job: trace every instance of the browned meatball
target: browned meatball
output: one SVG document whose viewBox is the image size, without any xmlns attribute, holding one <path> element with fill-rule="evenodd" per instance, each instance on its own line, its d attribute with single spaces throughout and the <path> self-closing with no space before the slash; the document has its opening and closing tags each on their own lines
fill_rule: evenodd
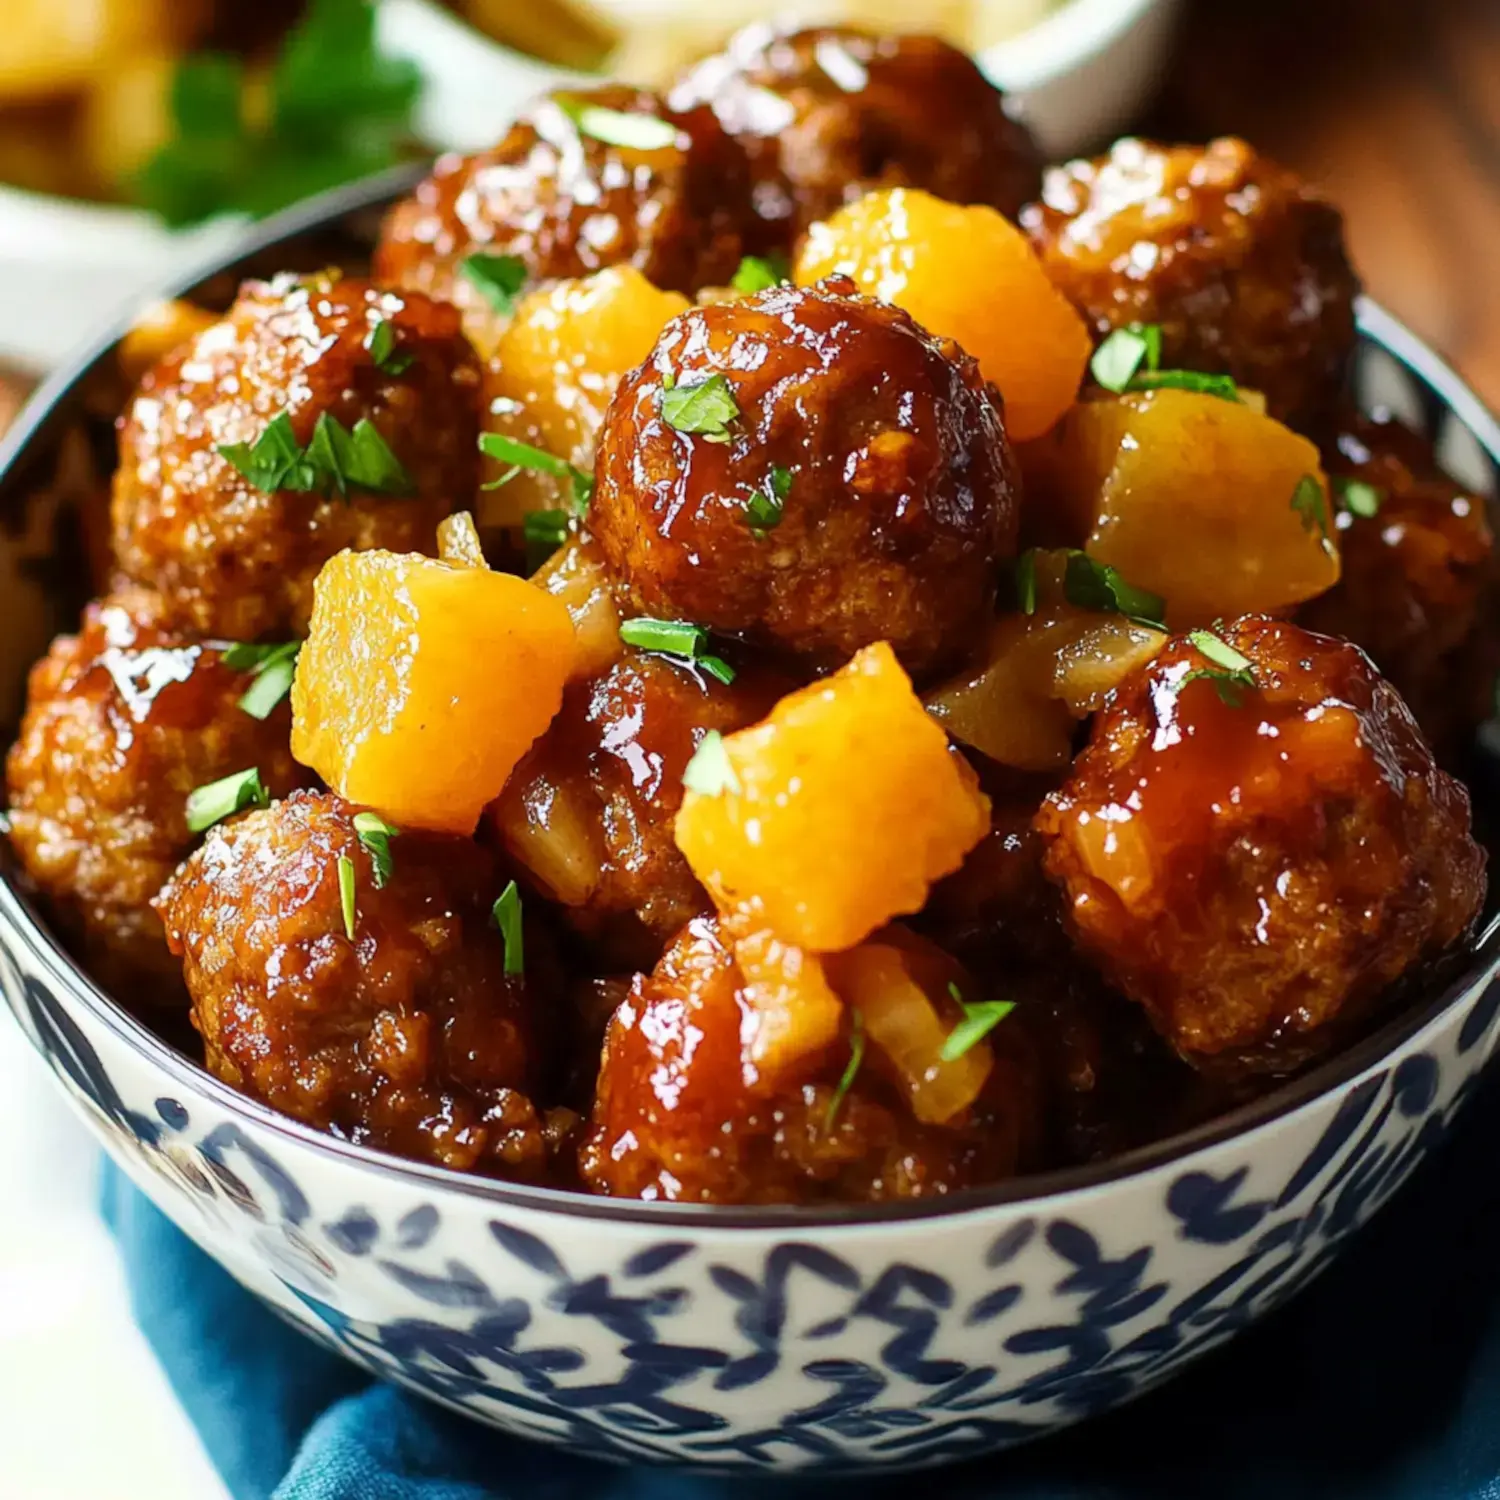
<svg viewBox="0 0 1500 1500">
<path fill-rule="evenodd" d="M 1012 218 L 1039 190 L 1040 153 L 1026 128 L 1007 114 L 1001 94 L 965 54 L 934 36 L 875 36 L 849 27 L 817 27 L 787 33 L 760 23 L 738 33 L 722 52 L 695 64 L 668 96 L 677 107 L 708 103 L 729 133 L 743 144 L 751 160 L 760 245 L 787 248 L 808 225 L 875 188 L 911 186 L 956 203 L 990 205 Z"/>
<path fill-rule="evenodd" d="M 551 727 L 517 768 L 491 812 L 508 852 L 550 899 L 561 902 L 574 926 L 599 942 L 607 961 L 623 967 L 651 967 L 665 943 L 692 917 L 710 909 L 708 898 L 676 846 L 672 823 L 681 804 L 683 771 L 707 730 L 732 731 L 762 718 L 791 684 L 763 670 L 742 670 L 730 686 L 659 656 L 630 652 L 609 668 L 570 687 Z"/>
<path fill-rule="evenodd" d="M 645 363 L 620 385 L 601 433 L 591 525 L 602 550 L 642 614 L 679 617 L 795 654 L 816 667 L 836 665 L 875 640 L 888 640 L 911 672 L 928 674 L 960 655 L 991 610 L 999 561 L 1014 552 L 1018 501 L 1013 458 L 1005 435 L 998 396 L 957 344 L 928 335 L 901 310 L 857 295 L 846 278 L 834 278 L 813 289 L 778 287 L 741 301 L 691 309 L 669 324 Z M 705 422 L 695 420 L 690 404 L 718 396 Z"/>
<path fill-rule="evenodd" d="M 181 1002 L 180 968 L 172 959 L 150 902 L 198 837 L 186 827 L 185 800 L 194 788 L 255 766 L 269 789 L 279 796 L 308 778 L 289 755 L 289 709 L 284 701 L 263 721 L 237 706 L 252 678 L 224 666 L 219 650 L 167 633 L 154 621 L 155 601 L 137 592 L 89 605 L 79 635 L 59 637 L 31 673 L 26 714 L 7 761 L 11 844 L 67 934 L 101 982 L 135 1005 Z"/>
<path fill-rule="evenodd" d="M 1143 673 L 1118 689 L 1062 788 L 1045 802 L 1036 823 L 1047 843 L 1046 872 L 1064 887 L 1074 935 L 1112 982 L 1145 1007 L 1157 1029 L 1186 1061 L 1227 1068 L 1284 1069 L 1315 1055 L 1370 1010 L 1382 990 L 1420 959 L 1435 955 L 1461 937 L 1484 897 L 1485 857 L 1470 835 L 1468 794 L 1436 766 L 1405 705 L 1358 648 L 1276 621 L 1247 616 L 1220 631 L 1221 640 L 1252 662 L 1253 684 L 1192 676 L 1218 667 L 1186 638 L 1174 640 Z"/>
<path fill-rule="evenodd" d="M 1336 399 L 1355 339 L 1354 301 L 1361 288 L 1345 254 L 1340 213 L 1299 178 L 1232 138 L 1202 146 L 1161 146 L 1126 138 L 1102 158 L 1076 161 L 1047 171 L 1041 201 L 1026 208 L 1021 219 L 1055 283 L 1078 307 L 1100 336 L 1133 322 L 1162 326 L 1162 366 L 1225 373 L 1265 395 L 1270 414 L 1300 427 L 1314 423 Z"/>
<path fill-rule="evenodd" d="M 546 1167 L 549 1131 L 526 1095 L 540 1070 L 525 979 L 506 975 L 504 943 L 490 916 L 502 883 L 489 854 L 468 840 L 407 830 L 390 841 L 391 871 L 383 887 L 352 822 L 357 810 L 331 794 L 300 793 L 213 830 L 164 891 L 157 904 L 174 952 L 180 953 L 209 1067 L 218 1077 L 286 1114 L 355 1141 L 454 1168 L 535 1177 Z M 354 877 L 353 939 L 347 934 L 340 887 L 339 859 L 352 861 Z"/>
<path fill-rule="evenodd" d="M 443 156 L 412 197 L 397 205 L 388 216 L 374 262 L 376 277 L 469 305 L 476 294 L 460 274 L 461 262 L 473 251 L 518 256 L 535 279 L 578 277 L 617 263 L 630 263 L 657 287 L 686 293 L 730 279 L 743 252 L 742 230 L 751 220 L 746 156 L 706 108 L 670 109 L 660 97 L 620 85 L 543 96 L 523 114 L 497 146 L 474 156 Z M 650 150 L 614 145 L 580 125 L 576 105 L 665 121 L 676 128 L 676 141 Z"/>
<path fill-rule="evenodd" d="M 1019 1033 L 991 1032 L 996 1062 L 984 1092 L 969 1110 L 949 1126 L 922 1125 L 912 1118 L 869 1049 L 846 1096 L 834 1106 L 851 1053 L 847 1037 L 797 1077 L 768 1084 L 746 1075 L 740 1049 L 745 1010 L 737 967 L 712 918 L 690 922 L 650 976 L 639 975 L 608 1027 L 590 1134 L 581 1151 L 581 1175 L 588 1190 L 605 1195 L 661 1200 L 723 1203 L 849 1201 L 926 1197 L 1005 1177 L 1014 1173 L 1034 1133 L 1037 1102 L 1029 1057 Z M 962 971 L 931 949 L 939 974 L 920 978 L 936 1004 L 948 1006 L 945 977 L 962 977 Z"/>
<path fill-rule="evenodd" d="M 1467 494 L 1438 468 L 1429 443 L 1395 421 L 1354 418 L 1345 422 L 1325 458 L 1338 495 L 1341 479 L 1361 485 L 1340 505 L 1336 519 L 1343 572 L 1337 587 L 1306 605 L 1299 616 L 1309 628 L 1350 639 L 1362 646 L 1405 699 L 1430 742 L 1444 751 L 1459 749 L 1491 711 L 1500 644 L 1494 620 L 1495 543 L 1483 500 Z"/>
<path fill-rule="evenodd" d="M 116 559 L 125 576 L 161 591 L 174 622 L 195 633 L 242 640 L 302 633 L 311 610 L 313 580 L 325 560 L 344 548 L 432 552 L 436 523 L 471 496 L 477 483 L 480 371 L 452 308 L 357 280 L 323 277 L 246 284 L 228 316 L 154 368 L 144 379 L 120 423 L 120 465 L 114 484 L 112 515 Z M 346 497 L 319 477 L 320 489 L 262 489 L 218 450 L 223 445 L 254 444 L 284 412 L 297 444 L 307 447 L 325 414 L 368 445 L 365 463 L 394 455 L 395 468 L 355 468 L 381 481 L 379 491 L 351 483 Z M 382 321 L 392 346 L 379 363 L 367 342 Z"/>
</svg>

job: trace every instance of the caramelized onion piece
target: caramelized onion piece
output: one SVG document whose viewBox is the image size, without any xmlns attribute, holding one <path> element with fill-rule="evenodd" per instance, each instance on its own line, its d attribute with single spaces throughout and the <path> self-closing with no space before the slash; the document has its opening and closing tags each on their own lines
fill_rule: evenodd
<svg viewBox="0 0 1500 1500">
<path fill-rule="evenodd" d="M 532 577 L 531 582 L 560 600 L 567 609 L 576 633 L 576 652 L 573 679 L 590 677 L 602 672 L 624 653 L 619 636 L 620 617 L 616 606 L 613 583 L 597 546 L 574 536 L 552 555 Z"/>
</svg>

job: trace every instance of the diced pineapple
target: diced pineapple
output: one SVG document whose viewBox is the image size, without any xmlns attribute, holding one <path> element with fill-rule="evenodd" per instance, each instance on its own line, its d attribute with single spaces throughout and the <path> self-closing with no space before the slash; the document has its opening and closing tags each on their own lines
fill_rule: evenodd
<svg viewBox="0 0 1500 1500">
<path fill-rule="evenodd" d="M 1245 613 L 1283 611 L 1332 587 L 1341 573 L 1326 482 L 1314 444 L 1247 404 L 1197 392 L 1165 389 L 1079 403 L 1046 445 L 1047 489 L 1092 558 L 1114 566 L 1133 584 L 1162 596 L 1174 628 Z"/>
<path fill-rule="evenodd" d="M 743 979 L 739 992 L 742 1003 L 749 1009 L 754 1024 L 744 1029 L 745 1063 L 762 1079 L 771 1079 L 795 1066 L 802 1059 L 820 1053 L 838 1037 L 845 1008 L 829 986 L 821 961 L 815 954 L 785 942 L 757 924 L 753 913 L 743 913 L 720 924 L 732 939 L 735 959 Z"/>
<path fill-rule="evenodd" d="M 840 673 L 784 697 L 764 722 L 709 743 L 722 756 L 716 781 L 691 780 L 676 822 L 677 844 L 723 911 L 754 903 L 775 936 L 816 953 L 850 947 L 893 916 L 920 910 L 932 882 L 955 869 L 988 829 L 989 805 L 968 767 L 921 705 L 889 645 L 880 643 L 862 650 Z"/>
<path fill-rule="evenodd" d="M 991 207 L 953 205 L 916 190 L 900 188 L 870 193 L 808 230 L 795 269 L 795 281 L 806 286 L 836 272 L 851 276 L 863 292 L 903 308 L 931 332 L 957 340 L 1004 396 L 1006 428 L 1013 440 L 1033 439 L 1049 429 L 1073 402 L 1092 352 L 1092 341 L 1083 319 L 1052 283 L 1024 234 Z"/>
<path fill-rule="evenodd" d="M 329 560 L 318 576 L 308 638 L 301 650 L 292 691 L 292 753 L 349 801 L 376 809 L 398 825 L 472 834 L 484 806 L 498 794 L 515 765 L 556 714 L 575 654 L 574 629 L 563 604 L 528 582 L 506 574 L 411 555 L 346 551 Z"/>
<path fill-rule="evenodd" d="M 621 264 L 583 279 L 557 282 L 521 299 L 488 364 L 485 384 L 487 403 L 486 429 L 525 443 L 585 469 L 591 469 L 595 436 L 619 381 L 646 358 L 666 323 L 690 305 L 680 294 L 658 290 L 631 266 Z M 571 500 L 568 480 L 525 468 L 500 488 L 484 491 L 479 510 L 483 525 L 520 526 L 527 511 L 567 507 Z M 486 458 L 484 482 L 493 482 L 507 471 L 508 465 Z"/>
</svg>

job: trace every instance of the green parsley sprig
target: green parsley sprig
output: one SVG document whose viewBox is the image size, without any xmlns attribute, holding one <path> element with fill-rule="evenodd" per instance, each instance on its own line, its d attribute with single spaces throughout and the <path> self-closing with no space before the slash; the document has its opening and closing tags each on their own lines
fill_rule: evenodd
<svg viewBox="0 0 1500 1500">
<path fill-rule="evenodd" d="M 1325 551 L 1334 552 L 1331 522 L 1328 509 L 1327 498 L 1322 482 L 1315 474 L 1306 474 L 1299 479 L 1291 499 L 1291 507 L 1301 518 L 1304 529 L 1309 532 L 1318 531 Z"/>
<path fill-rule="evenodd" d="M 669 371 L 662 381 L 661 413 L 668 425 L 683 433 L 700 435 L 709 442 L 726 443 L 732 441 L 728 426 L 741 416 L 732 392 L 723 374 L 717 372 L 697 381 L 678 385 L 674 375 Z"/>
<path fill-rule="evenodd" d="M 1199 629 L 1189 632 L 1188 639 L 1193 647 L 1213 665 L 1207 668 L 1196 668 L 1183 675 L 1178 684 L 1179 691 L 1190 683 L 1199 679 L 1211 682 L 1222 702 L 1232 708 L 1241 707 L 1243 691 L 1257 687 L 1253 661 L 1210 630 Z"/>
<path fill-rule="evenodd" d="M 389 842 L 400 835 L 400 830 L 373 811 L 366 810 L 356 813 L 352 821 L 358 841 L 370 857 L 374 887 L 378 890 L 384 888 L 393 874 L 394 862 Z"/>
<path fill-rule="evenodd" d="M 238 812 L 253 807 L 264 808 L 269 806 L 269 794 L 256 767 L 251 767 L 195 789 L 189 793 L 185 805 L 185 819 L 188 830 L 193 833 L 200 833 Z"/>
<path fill-rule="evenodd" d="M 363 345 L 371 355 L 376 367 L 385 373 L 397 378 L 409 370 L 415 359 L 414 353 L 398 348 L 398 336 L 395 324 L 388 319 L 380 318 L 372 325 Z"/>
<path fill-rule="evenodd" d="M 346 855 L 339 855 L 337 861 L 337 873 L 344 929 L 349 942 L 355 941 L 357 909 L 356 900 L 356 871 L 353 861 Z"/>
<path fill-rule="evenodd" d="M 1165 601 L 1159 596 L 1131 584 L 1111 565 L 1100 562 L 1081 550 L 1065 549 L 1063 592 L 1065 600 L 1076 607 L 1103 613 L 1122 615 L 1134 623 L 1155 630 L 1164 630 Z M 1037 549 L 1029 549 L 1018 558 L 1015 569 L 1018 606 L 1023 614 L 1032 615 L 1038 609 Z"/>
<path fill-rule="evenodd" d="M 515 255 L 472 252 L 460 264 L 460 274 L 481 292 L 495 311 L 506 316 L 513 312 L 516 300 L 527 279 L 527 269 L 524 261 Z"/>
<path fill-rule="evenodd" d="M 753 535 L 762 540 L 768 531 L 778 526 L 783 518 L 786 501 L 790 494 L 793 476 L 790 469 L 772 464 L 765 488 L 756 491 L 746 504 L 746 517 Z"/>
<path fill-rule="evenodd" d="M 482 453 L 498 462 L 510 465 L 509 469 L 497 479 L 483 486 L 486 490 L 497 489 L 510 482 L 521 471 L 539 472 L 569 482 L 571 508 L 574 515 L 583 517 L 591 502 L 595 486 L 594 475 L 547 451 L 498 433 L 483 433 L 479 439 L 479 446 Z"/>
<path fill-rule="evenodd" d="M 708 730 L 684 769 L 682 780 L 685 787 L 701 795 L 715 797 L 727 792 L 741 793 L 742 787 L 731 761 L 719 730 Z"/>
<path fill-rule="evenodd" d="M 262 94 L 241 58 L 213 51 L 191 55 L 178 62 L 168 103 L 171 135 L 131 184 L 137 201 L 176 227 L 232 211 L 260 217 L 323 190 L 393 165 L 412 141 L 414 110 L 423 89 L 422 71 L 411 61 L 381 53 L 375 35 L 376 7 L 370 0 L 311 0 L 300 21 L 288 32 L 264 86 L 264 108 L 251 106 Z"/>
<path fill-rule="evenodd" d="M 777 253 L 770 257 L 745 256 L 741 261 L 729 284 L 732 289 L 748 295 L 784 284 L 788 281 L 786 259 Z"/>
<path fill-rule="evenodd" d="M 222 658 L 224 665 L 234 671 L 249 671 L 255 679 L 239 700 L 238 706 L 253 718 L 264 721 L 282 700 L 290 689 L 294 678 L 297 658 L 303 643 L 295 641 L 271 645 L 233 643 L 225 651 Z"/>
<path fill-rule="evenodd" d="M 558 108 L 574 123 L 580 134 L 623 149 L 646 151 L 660 150 L 674 145 L 678 137 L 678 127 L 670 122 L 651 115 L 621 111 L 593 104 L 584 99 L 561 97 L 556 100 Z"/>
<path fill-rule="evenodd" d="M 946 1039 L 938 1054 L 943 1062 L 955 1062 L 968 1052 L 1016 1008 L 1013 1001 L 966 1002 L 957 984 L 949 982 L 948 993 L 963 1011 L 963 1018 Z"/>
<path fill-rule="evenodd" d="M 1096 382 L 1105 389 L 1117 393 L 1164 388 L 1177 388 L 1211 395 L 1237 402 L 1239 394 L 1236 382 L 1230 376 L 1187 370 L 1164 370 L 1160 368 L 1163 336 L 1161 326 L 1153 324 L 1132 324 L 1111 332 L 1096 349 L 1090 363 L 1090 370 Z"/>
<path fill-rule="evenodd" d="M 508 977 L 521 977 L 525 970 L 522 901 L 516 882 L 511 880 L 494 903 L 492 916 L 501 933 L 504 947 L 503 972 Z"/>
<path fill-rule="evenodd" d="M 1385 498 L 1385 491 L 1370 482 L 1351 477 L 1337 476 L 1331 481 L 1339 507 L 1349 514 L 1361 519 L 1372 519 L 1377 516 Z"/>
<path fill-rule="evenodd" d="M 216 451 L 255 488 L 266 493 L 289 491 L 329 495 L 336 492 L 346 500 L 352 488 L 393 497 L 408 497 L 415 493 L 415 482 L 369 418 L 359 418 L 352 431 L 325 410 L 321 413 L 305 450 L 298 444 L 287 412 L 273 417 L 253 443 L 216 444 Z"/>
<path fill-rule="evenodd" d="M 851 1018 L 850 1041 L 850 1055 L 826 1112 L 824 1123 L 825 1133 L 832 1131 L 841 1108 L 850 1091 L 863 1063 L 866 1047 L 866 1035 L 862 1014 L 857 1010 L 853 1010 Z"/>
<path fill-rule="evenodd" d="M 664 620 L 643 617 L 622 622 L 619 628 L 619 637 L 626 644 L 641 650 L 666 656 L 687 665 L 698 667 L 726 686 L 732 684 L 735 678 L 734 669 L 719 656 L 706 652 L 710 634 L 706 628 L 686 621 Z"/>
</svg>

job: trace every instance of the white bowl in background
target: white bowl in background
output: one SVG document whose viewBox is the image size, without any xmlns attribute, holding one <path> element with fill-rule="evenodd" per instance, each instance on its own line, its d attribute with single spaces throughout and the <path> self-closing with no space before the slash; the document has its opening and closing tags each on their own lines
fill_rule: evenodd
<svg viewBox="0 0 1500 1500">
<path fill-rule="evenodd" d="M 45 373 L 134 304 L 152 301 L 158 289 L 230 246 L 243 227 L 242 219 L 225 218 L 185 231 L 171 231 L 142 210 L 59 199 L 0 186 L 0 358 Z M 1061 157 L 1123 125 L 1142 101 L 1164 65 L 1171 24 L 1180 0 L 1069 0 L 1038 25 L 980 52 L 979 63 L 995 81 L 1012 91 L 1050 156 Z M 418 62 L 430 82 L 416 122 L 423 137 L 442 149 L 477 150 L 497 139 L 522 102 L 536 93 L 578 76 L 536 61 L 483 38 L 430 0 L 380 0 L 380 36 L 387 49 Z"/>
</svg>

